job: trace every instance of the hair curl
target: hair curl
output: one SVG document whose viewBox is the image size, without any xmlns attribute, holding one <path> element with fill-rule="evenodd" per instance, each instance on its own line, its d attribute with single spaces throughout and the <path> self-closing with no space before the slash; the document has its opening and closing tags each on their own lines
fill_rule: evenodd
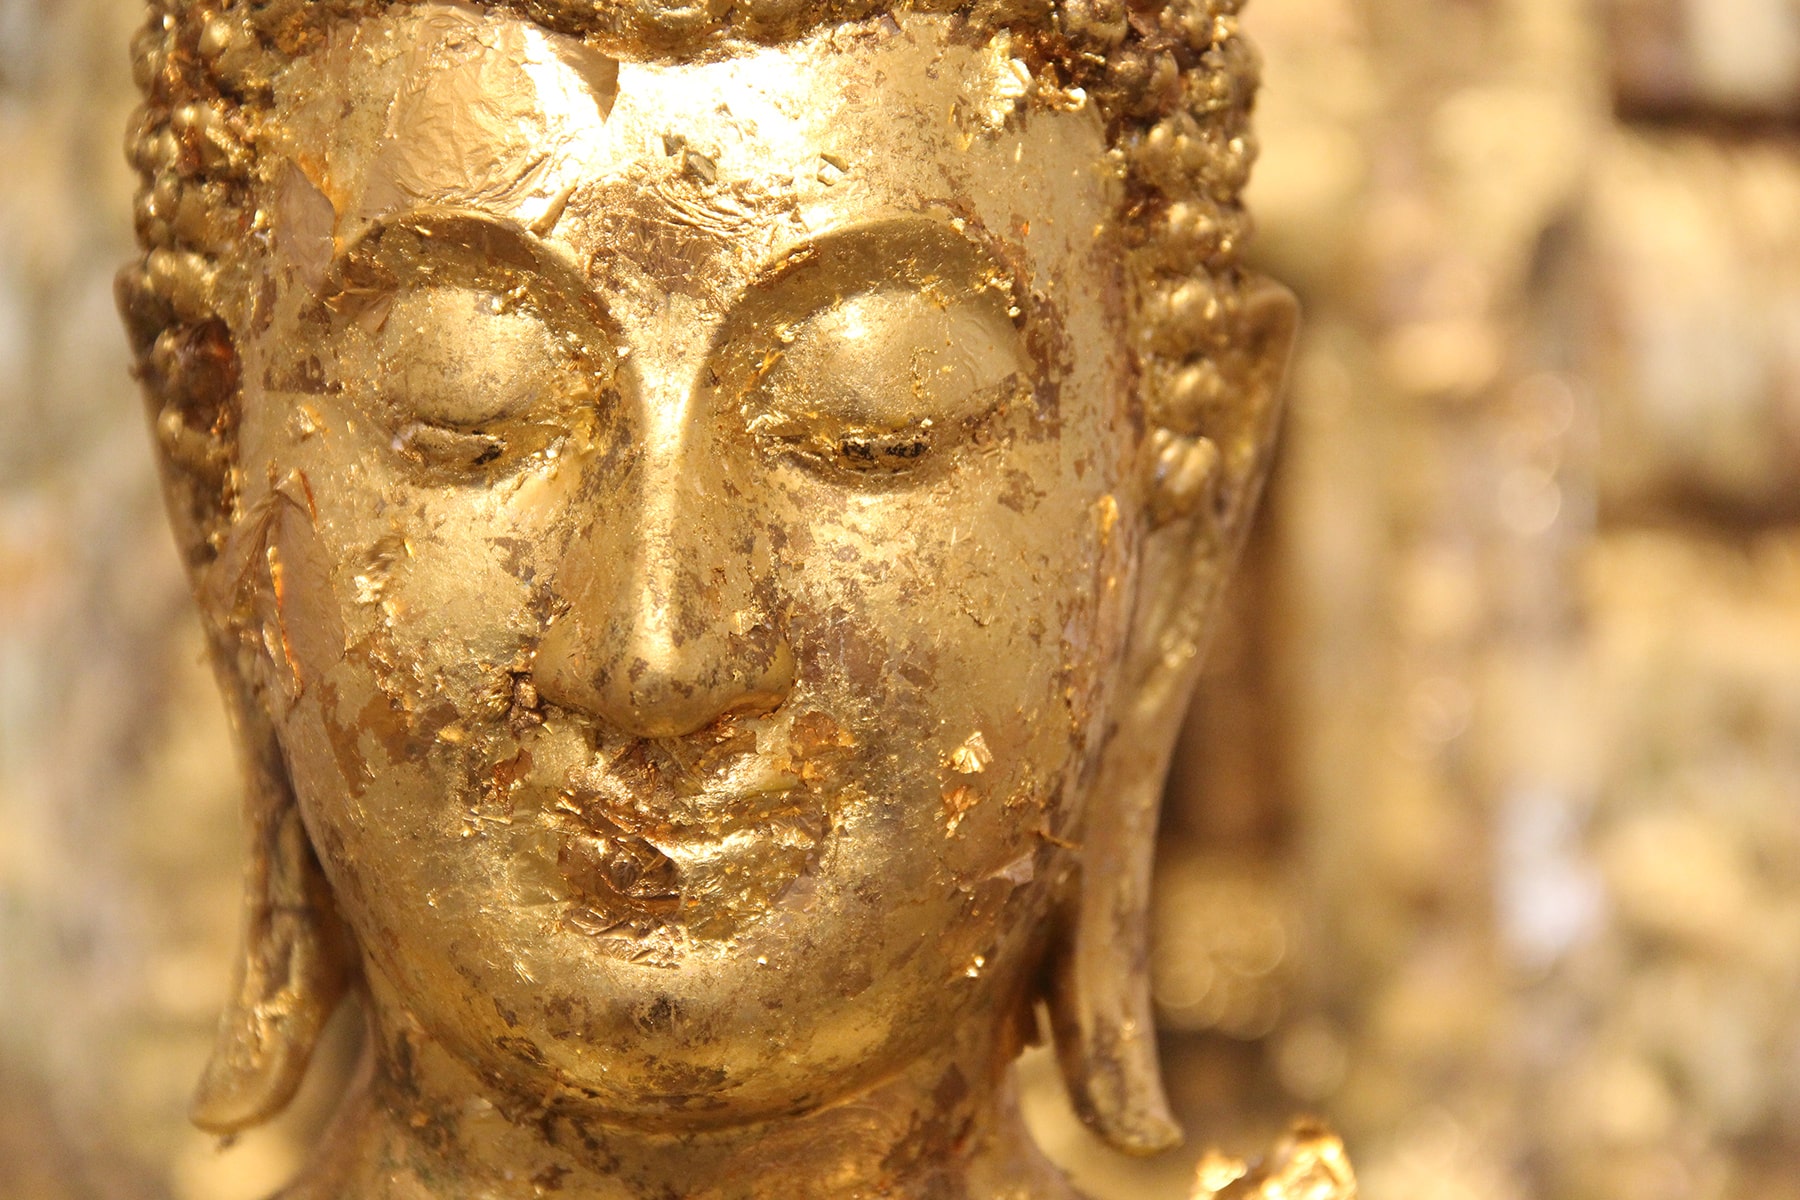
<svg viewBox="0 0 1800 1200">
<path fill-rule="evenodd" d="M 1255 154 L 1248 122 L 1258 79 L 1258 59 L 1237 25 L 1241 0 L 555 0 L 482 0 L 482 7 L 517 12 L 552 32 L 578 37 L 620 57 L 684 57 L 791 40 L 825 24 L 908 10 L 951 13 L 979 30 L 1006 31 L 1040 80 L 1059 89 L 1081 88 L 1098 107 L 1124 187 L 1126 263 L 1140 391 L 1148 421 L 1177 451 L 1211 428 L 1216 407 L 1229 401 L 1240 369 L 1241 254 L 1249 223 L 1240 199 Z M 146 101 L 133 117 L 127 151 L 142 180 L 134 218 L 143 255 L 119 274 L 119 299 L 163 454 L 181 540 L 200 567 L 216 553 L 240 493 L 235 450 L 239 384 L 232 330 L 214 298 L 248 289 L 246 244 L 265 232 L 258 150 L 282 65 L 320 45 L 331 23 L 413 0 L 149 0 L 150 19 L 134 41 L 134 72 Z"/>
</svg>

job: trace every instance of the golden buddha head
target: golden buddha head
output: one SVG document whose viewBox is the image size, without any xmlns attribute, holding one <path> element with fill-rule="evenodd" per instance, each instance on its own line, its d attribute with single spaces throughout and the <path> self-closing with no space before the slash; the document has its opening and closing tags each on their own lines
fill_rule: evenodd
<svg viewBox="0 0 1800 1200">
<path fill-rule="evenodd" d="M 510 1154 L 650 1176 L 656 1138 L 729 1146 L 735 1130 L 813 1153 L 936 1113 L 942 1127 L 894 1134 L 881 1171 L 973 1154 L 1042 1003 L 1078 1109 L 1118 1146 L 1147 1152 L 1175 1138 L 1158 1083 L 1143 968 L 1148 872 L 1158 795 L 1213 601 L 1242 534 L 1266 460 L 1293 321 L 1292 298 L 1241 269 L 1253 64 L 1229 0 L 957 4 L 161 0 L 136 49 L 146 103 L 132 139 L 144 257 L 120 277 L 171 504 L 248 766 L 250 842 L 243 974 L 196 1104 L 196 1121 L 227 1132 L 264 1120 L 292 1095 L 323 1020 L 350 987 L 364 991 L 372 1032 L 371 1127 L 386 1122 L 387 1157 L 452 1162 L 470 1178 Z"/>
</svg>

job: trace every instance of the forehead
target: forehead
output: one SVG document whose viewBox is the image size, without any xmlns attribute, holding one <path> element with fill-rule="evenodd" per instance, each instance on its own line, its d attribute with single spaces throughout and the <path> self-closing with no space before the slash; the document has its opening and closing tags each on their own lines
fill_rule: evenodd
<svg viewBox="0 0 1800 1200">
<path fill-rule="evenodd" d="M 279 127 L 313 197 L 328 200 L 333 240 L 340 249 L 383 217 L 418 208 L 472 209 L 515 221 L 566 245 L 584 260 L 627 255 L 660 276 L 655 287 L 680 292 L 683 278 L 724 273 L 824 229 L 879 212 L 932 210 L 974 224 L 976 234 L 1040 245 L 1044 261 L 1089 248 L 1109 212 L 1111 189 L 1098 117 L 1076 104 L 1055 112 L 1036 102 L 1029 73 L 1011 54 L 1006 36 L 969 40 L 948 17 L 914 16 L 822 31 L 800 41 L 696 62 L 624 62 L 511 16 L 429 4 L 392 11 L 335 29 L 327 47 L 296 67 L 284 84 Z M 1060 245 L 1044 237 L 1061 228 Z"/>
</svg>

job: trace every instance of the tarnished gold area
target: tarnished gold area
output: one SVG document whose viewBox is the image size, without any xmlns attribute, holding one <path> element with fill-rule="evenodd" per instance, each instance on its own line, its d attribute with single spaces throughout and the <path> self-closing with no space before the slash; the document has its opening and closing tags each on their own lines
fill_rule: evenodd
<svg viewBox="0 0 1800 1200">
<path fill-rule="evenodd" d="M 1176 1137 L 1155 1074 L 1142 931 L 1156 802 L 1210 608 L 1261 475 L 1293 320 L 1291 299 L 1237 270 L 1251 67 L 1224 2 L 1153 11 L 839 12 L 654 17 L 576 5 L 176 4 L 154 21 L 142 49 L 145 261 L 123 277 L 182 535 L 250 762 L 251 851 L 244 978 L 195 1108 L 202 1126 L 231 1132 L 285 1104 L 322 1022 L 347 987 L 367 996 L 370 1071 L 293 1196 L 1060 1196 L 1069 1190 L 1022 1134 L 1005 1075 L 1044 1001 L 1078 1108 L 1119 1147 L 1151 1152 Z"/>
</svg>

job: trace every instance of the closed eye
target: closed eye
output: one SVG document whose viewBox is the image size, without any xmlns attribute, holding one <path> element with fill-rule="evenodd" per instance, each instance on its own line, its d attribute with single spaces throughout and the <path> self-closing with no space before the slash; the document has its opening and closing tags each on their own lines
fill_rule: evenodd
<svg viewBox="0 0 1800 1200">
<path fill-rule="evenodd" d="M 613 343 L 604 316 L 575 271 L 518 229 L 483 217 L 454 214 L 425 214 L 384 229 L 355 246 L 339 270 L 336 289 L 323 299 L 330 343 L 343 391 L 352 396 L 401 457 L 447 482 L 509 470 L 575 431 L 593 432 L 616 413 Z"/>
<path fill-rule="evenodd" d="M 919 471 L 951 454 L 992 411 L 1024 390 L 1027 371 L 1017 332 L 998 304 L 983 296 L 950 297 L 908 289 L 891 288 L 846 299 L 788 328 L 745 404 L 751 430 L 763 441 L 826 473 L 854 478 L 899 477 Z"/>
</svg>

